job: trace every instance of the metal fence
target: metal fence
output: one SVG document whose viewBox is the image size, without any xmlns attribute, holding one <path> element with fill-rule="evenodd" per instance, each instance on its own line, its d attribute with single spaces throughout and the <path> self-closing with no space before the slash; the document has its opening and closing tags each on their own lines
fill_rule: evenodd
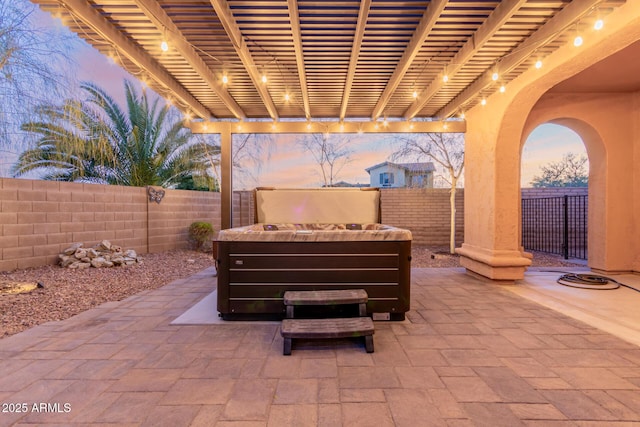
<svg viewBox="0 0 640 427">
<path fill-rule="evenodd" d="M 578 196 L 567 196 L 543 198 L 522 199 L 522 244 L 526 250 L 540 251 L 562 255 L 566 259 L 570 258 L 587 259 L 587 218 L 588 198 L 585 194 Z"/>
</svg>

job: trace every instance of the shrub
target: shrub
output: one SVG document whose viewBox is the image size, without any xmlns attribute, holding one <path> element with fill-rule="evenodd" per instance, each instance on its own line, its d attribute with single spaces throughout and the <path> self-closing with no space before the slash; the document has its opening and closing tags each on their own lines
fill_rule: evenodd
<svg viewBox="0 0 640 427">
<path fill-rule="evenodd" d="M 207 222 L 199 221 L 197 222 L 193 222 L 189 227 L 189 238 L 194 244 L 196 250 L 202 250 L 205 248 L 205 244 L 211 241 L 214 231 L 212 225 Z"/>
</svg>

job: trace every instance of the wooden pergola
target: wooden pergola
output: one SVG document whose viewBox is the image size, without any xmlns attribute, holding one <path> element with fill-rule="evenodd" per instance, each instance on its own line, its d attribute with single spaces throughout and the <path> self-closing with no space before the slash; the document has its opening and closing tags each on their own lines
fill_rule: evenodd
<svg viewBox="0 0 640 427">
<path fill-rule="evenodd" d="M 233 133 L 386 132 L 465 132 L 464 113 L 495 92 L 508 90 L 508 83 L 529 69 L 543 67 L 546 57 L 593 25 L 626 0 L 505 0 L 501 1 L 441 0 L 343 0 L 31 0 L 56 17 L 78 35 L 177 106 L 191 121 L 191 129 L 198 133 L 221 133 L 222 150 L 222 226 L 227 228 L 231 222 L 231 141 Z"/>
</svg>

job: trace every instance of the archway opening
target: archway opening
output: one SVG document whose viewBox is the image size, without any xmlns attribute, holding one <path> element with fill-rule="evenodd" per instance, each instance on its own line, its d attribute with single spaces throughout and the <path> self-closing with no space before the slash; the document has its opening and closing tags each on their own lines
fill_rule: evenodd
<svg viewBox="0 0 640 427">
<path fill-rule="evenodd" d="M 562 257 L 567 264 L 584 263 L 588 260 L 588 190 L 589 164 L 586 147 L 581 137 L 573 129 L 557 124 L 545 123 L 536 127 L 527 138 L 521 152 L 521 243 L 525 251 L 532 253 L 542 264 L 547 257 Z"/>
</svg>

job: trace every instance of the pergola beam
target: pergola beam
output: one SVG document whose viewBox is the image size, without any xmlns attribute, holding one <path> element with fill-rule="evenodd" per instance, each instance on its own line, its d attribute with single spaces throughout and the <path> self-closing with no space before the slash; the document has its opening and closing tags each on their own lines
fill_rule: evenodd
<svg viewBox="0 0 640 427">
<path fill-rule="evenodd" d="M 212 122 L 193 121 L 188 124 L 193 133 L 214 134 L 228 132 L 240 134 L 265 133 L 269 134 L 292 133 L 300 134 L 323 133 L 337 134 L 348 133 L 425 133 L 433 132 L 446 133 L 461 133 L 466 132 L 466 122 L 462 120 L 452 120 L 448 121 L 389 121 L 385 124 L 380 122 L 362 121 L 348 121 L 344 122 L 330 121 L 320 121 L 306 122 L 302 121 L 273 123 L 264 121 L 248 122 L 232 122 L 228 121 Z"/>
<path fill-rule="evenodd" d="M 585 0 L 572 2 L 554 16 L 523 42 L 508 56 L 497 64 L 497 72 L 502 75 L 509 72 L 526 60 L 541 46 L 550 41 L 591 11 L 603 0 Z M 496 83 L 492 80 L 493 69 L 488 70 L 444 107 L 436 113 L 437 117 L 446 118 L 455 114 L 468 102 L 489 86 Z"/>
<path fill-rule="evenodd" d="M 345 83 L 342 99 L 339 117 L 341 121 L 345 118 L 351 91 L 355 75 L 365 29 L 371 3 L 371 0 L 361 0 L 360 7 L 352 47 L 349 66 Z"/>
<path fill-rule="evenodd" d="M 217 81 L 215 76 L 211 70 L 198 54 L 191 44 L 188 42 L 179 29 L 155 0 L 133 0 L 137 5 L 148 18 L 153 22 L 156 27 L 162 31 L 164 29 L 171 45 L 196 72 L 216 94 L 229 110 L 233 113 L 236 118 L 242 119 L 246 118 L 246 114 L 223 86 Z"/>
<path fill-rule="evenodd" d="M 265 107 L 268 113 L 273 120 L 277 120 L 279 116 L 274 103 L 266 87 L 262 82 L 255 63 L 233 14 L 226 0 L 210 0 L 218 18 L 231 42 L 245 69 L 251 79 L 254 86 L 260 96 Z"/>
<path fill-rule="evenodd" d="M 299 15 L 297 4 L 297 0 L 288 0 L 288 7 L 292 33 L 293 42 L 299 79 L 302 96 L 304 112 L 307 119 L 311 118 L 310 109 L 310 105 L 307 85 L 305 64 L 303 51 Z"/>
<path fill-rule="evenodd" d="M 504 0 L 497 6 L 487 19 L 467 41 L 458 52 L 451 60 L 447 66 L 446 73 L 450 79 L 472 58 L 510 18 L 514 15 L 527 0 Z M 423 91 L 406 111 L 403 115 L 405 119 L 410 119 L 416 116 L 419 112 L 445 84 L 444 79 L 445 73 L 444 69 L 429 86 Z"/>
<path fill-rule="evenodd" d="M 402 55 L 394 71 L 376 105 L 371 116 L 372 120 L 379 118 L 394 92 L 409 69 L 412 63 L 445 7 L 448 0 L 432 0 L 426 10 Z"/>
<path fill-rule="evenodd" d="M 146 72 L 149 77 L 172 92 L 181 103 L 192 109 L 195 114 L 204 119 L 209 119 L 211 115 L 210 111 L 196 99 L 176 80 L 148 53 L 113 25 L 87 2 L 83 0 L 65 0 L 66 9 L 90 27 L 116 49 L 124 55 L 138 67 Z"/>
</svg>

